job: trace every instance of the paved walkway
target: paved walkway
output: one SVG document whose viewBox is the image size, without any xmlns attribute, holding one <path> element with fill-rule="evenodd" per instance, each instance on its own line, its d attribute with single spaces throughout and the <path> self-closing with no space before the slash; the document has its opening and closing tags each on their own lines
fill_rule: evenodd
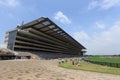
<svg viewBox="0 0 120 80">
<path fill-rule="evenodd" d="M 77 70 L 72 70 L 61 68 L 57 66 L 57 61 L 55 60 L 26 60 L 20 61 L 22 60 L 15 60 L 17 61 L 13 60 L 15 61 L 0 61 L 0 80 L 120 80 L 120 75 L 103 74 L 101 73 L 92 72 Z"/>
</svg>

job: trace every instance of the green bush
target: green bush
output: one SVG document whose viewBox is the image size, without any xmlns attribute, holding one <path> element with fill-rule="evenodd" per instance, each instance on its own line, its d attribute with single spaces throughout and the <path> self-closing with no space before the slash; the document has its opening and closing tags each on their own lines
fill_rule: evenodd
<svg viewBox="0 0 120 80">
<path fill-rule="evenodd" d="M 101 57 L 91 57 L 83 60 L 85 60 L 85 61 L 96 64 L 108 66 L 113 67 L 120 68 L 120 59 L 116 60 L 118 59 L 107 58 Z"/>
</svg>

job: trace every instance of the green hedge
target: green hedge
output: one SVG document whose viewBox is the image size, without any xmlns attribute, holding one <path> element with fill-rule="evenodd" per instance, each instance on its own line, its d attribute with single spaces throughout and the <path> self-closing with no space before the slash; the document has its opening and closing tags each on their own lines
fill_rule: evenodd
<svg viewBox="0 0 120 80">
<path fill-rule="evenodd" d="M 86 59 L 83 60 L 85 61 L 96 64 L 100 64 L 101 65 L 113 67 L 120 68 L 120 63 L 116 63 L 106 62 L 94 61 Z"/>
</svg>

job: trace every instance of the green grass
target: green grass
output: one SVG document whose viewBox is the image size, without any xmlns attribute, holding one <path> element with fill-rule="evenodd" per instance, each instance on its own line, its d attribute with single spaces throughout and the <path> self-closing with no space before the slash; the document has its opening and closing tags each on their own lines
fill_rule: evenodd
<svg viewBox="0 0 120 80">
<path fill-rule="evenodd" d="M 90 58 L 86 58 L 91 61 L 104 62 L 116 63 L 120 63 L 120 58 L 113 58 L 101 57 L 88 57 Z"/>
<path fill-rule="evenodd" d="M 80 66 L 72 65 L 69 61 L 64 63 L 59 64 L 59 66 L 64 68 L 71 69 L 79 70 L 90 71 L 95 72 L 104 73 L 111 74 L 120 75 L 120 68 L 116 68 L 105 66 L 103 66 L 99 65 L 86 62 L 81 61 L 83 62 L 79 62 Z"/>
</svg>

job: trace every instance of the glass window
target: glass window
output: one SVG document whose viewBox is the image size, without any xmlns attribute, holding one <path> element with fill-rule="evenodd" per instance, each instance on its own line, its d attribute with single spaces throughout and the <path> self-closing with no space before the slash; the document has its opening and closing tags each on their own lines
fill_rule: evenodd
<svg viewBox="0 0 120 80">
<path fill-rule="evenodd" d="M 49 25 L 51 23 L 48 21 L 43 22 L 44 25 Z"/>
<path fill-rule="evenodd" d="M 47 27 L 51 28 L 49 29 L 56 28 L 54 27 L 56 26 L 52 25 Z"/>
<path fill-rule="evenodd" d="M 58 28 L 52 30 L 57 31 L 60 29 Z"/>
</svg>

